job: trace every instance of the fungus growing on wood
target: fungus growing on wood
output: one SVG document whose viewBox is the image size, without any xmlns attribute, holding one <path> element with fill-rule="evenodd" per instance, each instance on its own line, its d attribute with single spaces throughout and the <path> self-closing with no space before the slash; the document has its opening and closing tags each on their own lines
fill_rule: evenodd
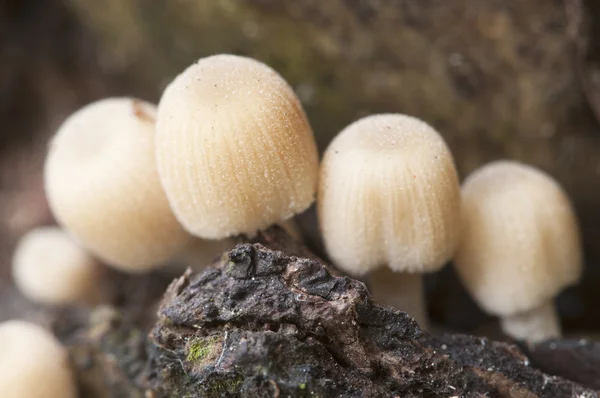
<svg viewBox="0 0 600 398">
<path fill-rule="evenodd" d="M 379 301 L 406 311 L 416 319 L 423 328 L 427 325 L 423 301 L 421 274 L 439 270 L 453 255 L 458 240 L 460 221 L 460 190 L 453 158 L 442 137 L 426 123 L 413 117 L 396 114 L 383 114 L 363 118 L 346 127 L 332 142 L 325 152 L 321 170 L 318 203 L 319 221 L 328 254 L 339 267 L 352 274 L 361 275 L 368 273 L 373 296 Z"/>
<path fill-rule="evenodd" d="M 173 211 L 183 226 L 192 234 L 207 239 L 217 239 L 240 234 L 252 234 L 271 225 L 285 220 L 304 210 L 314 201 L 318 172 L 318 156 L 312 131 L 298 99 L 284 79 L 266 65 L 248 58 L 230 55 L 217 55 L 202 59 L 185 70 L 168 86 L 161 99 L 158 107 L 156 148 L 159 174 Z"/>
<path fill-rule="evenodd" d="M 7 398 L 74 398 L 78 396 L 75 378 L 71 370 L 67 352 L 51 334 L 40 326 L 28 322 L 17 320 L 12 320 L 0 323 L 0 387 L 0 396 Z"/>
<path fill-rule="evenodd" d="M 576 218 L 568 198 L 560 186 L 550 176 L 532 167 L 512 161 L 497 161 L 484 166 L 472 173 L 463 184 L 463 233 L 454 262 L 460 278 L 473 297 L 486 312 L 500 317 L 503 330 L 513 338 L 534 341 L 560 336 L 560 326 L 552 298 L 564 288 L 578 282 L 582 271 L 582 259 L 580 238 Z"/>
<path fill-rule="evenodd" d="M 51 142 L 45 166 L 45 187 L 51 209 L 60 225 L 64 228 L 93 253 L 108 264 L 127 272 L 142 272 L 162 265 L 176 254 L 189 242 L 190 237 L 179 224 L 172 212 L 161 186 L 156 168 L 154 145 L 155 139 L 155 107 L 148 103 L 128 98 L 109 98 L 87 105 L 70 116 L 62 125 Z"/>
<path fill-rule="evenodd" d="M 102 266 L 87 252 L 72 240 L 68 235 L 58 228 L 54 227 L 40 227 L 29 232 L 21 238 L 14 253 L 12 270 L 15 283 L 24 296 L 36 302 L 47 304 L 63 304 L 83 302 L 95 304 L 102 300 L 104 294 L 103 289 L 103 273 Z"/>
</svg>

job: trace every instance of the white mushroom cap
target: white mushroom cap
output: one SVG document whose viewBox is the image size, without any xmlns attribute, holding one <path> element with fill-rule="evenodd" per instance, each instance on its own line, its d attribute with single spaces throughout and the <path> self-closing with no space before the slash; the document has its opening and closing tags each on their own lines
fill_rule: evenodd
<svg viewBox="0 0 600 398">
<path fill-rule="evenodd" d="M 453 158 L 443 139 L 431 126 L 415 118 L 397 114 L 383 114 L 363 118 L 346 127 L 332 142 L 325 153 L 321 169 L 318 206 L 320 225 L 327 251 L 336 264 L 350 273 L 362 274 L 386 264 L 395 272 L 427 272 L 439 270 L 453 254 L 458 240 L 460 221 L 460 190 Z"/>
<path fill-rule="evenodd" d="M 60 224 L 89 250 L 107 263 L 127 272 L 140 272 L 162 265 L 182 248 L 190 239 L 174 217 L 160 183 L 156 168 L 154 147 L 155 129 L 155 107 L 149 103 L 127 98 L 110 98 L 93 103 L 77 111 L 64 122 L 51 142 L 45 166 L 45 186 L 51 209 Z"/>
<path fill-rule="evenodd" d="M 542 305 L 553 298 L 560 290 L 578 281 L 582 271 L 582 256 L 577 221 L 568 198 L 559 185 L 548 175 L 532 167 L 512 161 L 497 161 L 484 166 L 470 175 L 463 184 L 463 235 L 454 260 L 457 271 L 463 282 L 476 301 L 489 313 L 504 316 L 524 312 Z"/>
<path fill-rule="evenodd" d="M 4 398 L 76 398 L 77 394 L 76 383 L 69 362 L 67 352 L 55 338 L 47 331 L 41 327 L 25 321 L 13 320 L 0 323 L 0 386 L 0 395 Z"/>
<path fill-rule="evenodd" d="M 42 227 L 33 230 L 22 237 L 15 251 L 13 259 L 13 275 L 16 285 L 25 296 L 34 301 L 49 304 L 58 304 L 75 303 L 81 301 L 96 303 L 102 295 L 102 287 L 103 271 L 101 265 L 61 230 L 55 227 Z"/>
<path fill-rule="evenodd" d="M 178 219 L 191 234 L 208 239 L 217 239 L 245 233 L 251 234 L 303 211 L 314 201 L 318 172 L 318 156 L 312 131 L 298 99 L 287 83 L 272 68 L 252 59 L 230 55 L 217 55 L 202 59 L 184 71 L 168 86 L 161 99 L 158 112 L 156 147 L 159 173 L 169 201 Z"/>
</svg>

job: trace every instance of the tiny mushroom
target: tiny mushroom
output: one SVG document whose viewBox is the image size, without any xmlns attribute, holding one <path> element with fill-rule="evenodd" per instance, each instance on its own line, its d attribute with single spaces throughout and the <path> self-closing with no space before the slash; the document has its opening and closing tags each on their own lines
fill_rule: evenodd
<svg viewBox="0 0 600 398">
<path fill-rule="evenodd" d="M 102 300 L 104 295 L 103 272 L 102 266 L 89 254 L 72 240 L 65 232 L 55 227 L 40 227 L 29 232 L 20 239 L 13 257 L 13 276 L 15 283 L 24 296 L 36 302 L 47 304 L 64 304 L 82 302 L 96 304 Z"/>
<path fill-rule="evenodd" d="M 216 239 L 243 234 L 251 235 L 271 225 L 285 220 L 306 209 L 314 200 L 318 174 L 318 156 L 312 131 L 298 99 L 286 81 L 269 67 L 255 60 L 233 55 L 217 55 L 202 59 L 185 70 L 166 89 L 160 101 L 158 110 L 156 146 L 159 175 L 172 208 L 184 228 L 194 235 L 207 239 Z"/>
<path fill-rule="evenodd" d="M 582 256 L 577 221 L 569 200 L 563 190 L 550 176 L 532 167 L 512 161 L 497 161 L 479 168 L 467 178 L 462 187 L 463 205 L 463 234 L 454 260 L 455 266 L 462 281 L 472 296 L 486 312 L 500 317 L 504 332 L 514 338 L 534 342 L 560 336 L 560 326 L 552 298 L 564 288 L 576 283 L 580 278 L 582 270 Z"/>
<path fill-rule="evenodd" d="M 63 346 L 55 339 L 53 335 L 40 326 L 28 322 L 17 320 L 11 320 L 0 323 L 0 386 L 0 395 L 4 398 L 74 398 L 78 396 L 75 378 L 71 369 L 67 353 Z"/>
<path fill-rule="evenodd" d="M 156 166 L 154 146 L 155 134 L 155 108 L 152 104 L 129 98 L 111 98 L 92 103 L 77 111 L 64 122 L 51 142 L 45 165 L 45 188 L 51 209 L 59 224 L 63 227 L 86 248 L 108 264 L 127 272 L 143 272 L 162 265 L 187 244 L 191 238 L 179 224 L 171 210 L 159 180 Z"/>
<path fill-rule="evenodd" d="M 359 275 L 369 273 L 369 281 L 374 298 L 384 304 L 394 306 L 411 314 L 423 328 L 427 327 L 421 273 L 437 271 L 452 257 L 458 240 L 460 221 L 460 190 L 453 158 L 443 139 L 431 126 L 413 117 L 397 114 L 381 114 L 363 118 L 346 127 L 332 142 L 325 152 L 321 170 L 318 200 L 319 222 L 328 254 L 339 267 L 352 274 Z"/>
</svg>

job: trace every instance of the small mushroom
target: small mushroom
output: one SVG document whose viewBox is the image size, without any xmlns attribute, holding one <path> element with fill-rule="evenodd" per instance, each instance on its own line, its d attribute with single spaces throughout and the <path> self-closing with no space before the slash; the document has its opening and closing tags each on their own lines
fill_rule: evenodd
<svg viewBox="0 0 600 398">
<path fill-rule="evenodd" d="M 61 305 L 83 301 L 91 304 L 95 304 L 101 301 L 104 295 L 103 286 L 103 270 L 100 264 L 61 230 L 55 227 L 41 227 L 31 231 L 22 237 L 18 244 L 13 257 L 13 278 L 20 291 L 29 299 L 40 303 Z"/>
<path fill-rule="evenodd" d="M 580 278 L 582 271 L 582 257 L 579 231 L 576 218 L 568 198 L 557 182 L 541 171 L 529 166 L 512 161 L 497 161 L 479 168 L 467 178 L 462 187 L 463 207 L 463 234 L 454 261 L 459 276 L 471 295 L 486 312 L 500 317 L 503 331 L 514 338 L 536 342 L 561 335 L 560 326 L 552 298 L 564 288 L 576 283 Z"/>
<path fill-rule="evenodd" d="M 326 249 L 333 261 L 343 270 L 356 275 L 370 274 L 369 279 L 374 298 L 382 303 L 394 306 L 407 312 L 415 318 L 424 329 L 428 326 L 423 302 L 422 273 L 438 271 L 453 255 L 458 240 L 460 221 L 460 190 L 453 158 L 443 139 L 431 126 L 413 117 L 397 114 L 382 114 L 363 118 L 346 127 L 332 142 L 325 152 L 321 170 L 318 203 L 318 215 Z"/>
<path fill-rule="evenodd" d="M 180 251 L 192 239 L 181 227 L 173 214 L 160 184 L 156 167 L 154 146 L 155 132 L 155 107 L 148 103 L 128 98 L 111 98 L 92 103 L 77 111 L 64 122 L 51 142 L 45 165 L 45 187 L 51 209 L 59 224 L 94 254 L 110 265 L 127 272 L 142 272 L 162 265 Z"/>
<path fill-rule="evenodd" d="M 248 58 L 231 55 L 217 55 L 202 59 L 181 73 L 167 88 L 160 101 L 158 110 L 156 148 L 159 174 L 173 211 L 181 223 L 191 234 L 207 239 L 217 239 L 242 234 L 253 235 L 259 230 L 285 220 L 306 209 L 314 200 L 318 174 L 318 156 L 312 131 L 299 101 L 293 91 L 281 76 L 264 64 Z"/>
<path fill-rule="evenodd" d="M 76 398 L 78 394 L 74 375 L 71 369 L 67 352 L 51 333 L 39 326 L 28 322 L 17 320 L 12 320 L 0 323 L 0 386 L 0 395 L 5 398 Z"/>
</svg>

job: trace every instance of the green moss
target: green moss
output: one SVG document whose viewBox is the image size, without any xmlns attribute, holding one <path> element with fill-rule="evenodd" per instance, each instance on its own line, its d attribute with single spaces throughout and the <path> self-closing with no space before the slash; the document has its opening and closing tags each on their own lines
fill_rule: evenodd
<svg viewBox="0 0 600 398">
<path fill-rule="evenodd" d="M 244 376 L 237 374 L 235 376 L 228 378 L 216 380 L 212 380 L 207 384 L 206 389 L 207 393 L 207 397 L 220 397 L 228 395 L 234 395 L 239 394 L 241 388 L 244 380 Z"/>
<path fill-rule="evenodd" d="M 226 273 L 229 274 L 234 268 L 236 264 L 235 262 L 231 261 L 229 261 L 227 265 Z"/>
<path fill-rule="evenodd" d="M 188 362 L 192 362 L 209 360 L 215 357 L 216 352 L 220 351 L 222 338 L 219 336 L 211 336 L 204 338 L 197 338 L 191 341 L 188 346 L 187 354 L 186 358 Z"/>
</svg>

